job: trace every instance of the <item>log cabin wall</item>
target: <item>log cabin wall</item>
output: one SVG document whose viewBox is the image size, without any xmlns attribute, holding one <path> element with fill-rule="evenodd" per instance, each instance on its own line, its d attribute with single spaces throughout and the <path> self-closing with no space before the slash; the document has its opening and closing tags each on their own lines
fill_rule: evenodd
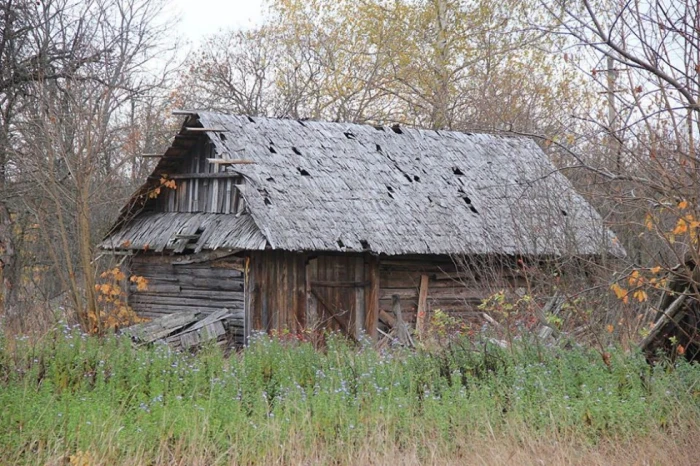
<svg viewBox="0 0 700 466">
<path fill-rule="evenodd" d="M 456 260 L 448 256 L 397 256 L 381 258 L 379 265 L 380 282 L 379 297 L 379 310 L 392 313 L 392 295 L 399 295 L 403 319 L 415 327 L 421 287 L 421 276 L 427 276 L 425 282 L 427 286 L 424 291 L 426 311 L 441 310 L 456 318 L 467 319 L 474 316 L 478 305 L 486 298 L 500 289 L 515 286 L 524 286 L 523 280 L 514 275 L 510 266 L 510 260 L 500 261 L 496 260 L 470 261 L 463 259 Z"/>
<path fill-rule="evenodd" d="M 130 274 L 146 277 L 147 281 L 147 290 L 139 291 L 135 283 L 129 283 L 128 303 L 141 317 L 156 318 L 177 312 L 198 310 L 206 314 L 226 308 L 235 316 L 230 322 L 235 329 L 234 333 L 242 344 L 244 331 L 244 282 L 243 261 L 239 258 L 230 257 L 204 262 L 191 262 L 203 259 L 197 256 L 164 256 L 152 254 L 139 254 L 131 258 Z"/>
</svg>

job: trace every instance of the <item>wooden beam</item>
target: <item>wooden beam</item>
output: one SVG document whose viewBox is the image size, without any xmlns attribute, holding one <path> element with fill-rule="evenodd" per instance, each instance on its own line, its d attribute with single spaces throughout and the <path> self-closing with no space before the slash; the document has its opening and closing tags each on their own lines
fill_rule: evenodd
<svg viewBox="0 0 700 466">
<path fill-rule="evenodd" d="M 177 109 L 176 109 L 171 112 L 172 115 L 195 115 L 199 112 L 193 110 Z"/>
<path fill-rule="evenodd" d="M 190 127 L 186 127 L 185 130 L 191 132 L 226 132 L 229 130 L 222 128 L 208 128 Z"/>
<path fill-rule="evenodd" d="M 312 281 L 311 284 L 313 286 L 323 287 L 344 288 L 360 288 L 365 287 L 370 285 L 369 281 L 358 282 L 352 281 L 340 282 L 342 281 Z"/>
<path fill-rule="evenodd" d="M 394 328 L 396 324 L 396 320 L 392 315 L 387 312 L 383 310 L 381 310 L 379 314 L 379 316 L 380 320 L 384 322 L 385 324 L 391 328 Z"/>
<path fill-rule="evenodd" d="M 233 159 L 206 158 L 208 163 L 223 165 L 252 164 L 257 163 L 251 160 Z"/>
<path fill-rule="evenodd" d="M 311 286 L 312 280 L 318 276 L 318 258 L 312 258 L 307 262 L 305 269 L 306 314 L 306 326 L 315 331 L 318 324 L 318 302 L 312 293 Z"/>
<path fill-rule="evenodd" d="M 168 176 L 168 178 L 173 179 L 229 179 L 234 178 L 242 176 L 237 173 L 222 172 L 220 173 L 193 173 L 173 174 Z"/>
<path fill-rule="evenodd" d="M 377 332 L 379 317 L 379 261 L 377 257 L 373 256 L 369 256 L 368 262 L 369 274 L 369 279 L 370 285 L 366 294 L 367 302 L 365 317 L 365 328 L 369 336 L 375 341 L 377 340 Z"/>
<path fill-rule="evenodd" d="M 412 342 L 410 335 L 408 331 L 408 327 L 404 321 L 402 315 L 400 300 L 400 297 L 397 295 L 392 295 L 392 311 L 396 320 L 396 325 L 395 327 L 397 336 L 399 343 L 405 346 Z"/>
<path fill-rule="evenodd" d="M 425 324 L 427 308 L 427 299 L 428 291 L 429 279 L 428 275 L 423 274 L 420 279 L 420 283 L 419 292 L 417 312 L 416 327 L 416 331 L 419 339 L 421 338 L 423 333 L 425 329 Z"/>
<path fill-rule="evenodd" d="M 164 154 L 160 154 L 151 153 L 147 154 L 141 154 L 138 156 L 145 158 L 160 158 L 164 156 Z"/>
</svg>

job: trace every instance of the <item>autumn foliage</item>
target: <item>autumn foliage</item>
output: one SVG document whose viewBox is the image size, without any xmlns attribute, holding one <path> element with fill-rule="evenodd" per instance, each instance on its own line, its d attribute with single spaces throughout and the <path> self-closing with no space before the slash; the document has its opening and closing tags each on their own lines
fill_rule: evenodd
<svg viewBox="0 0 700 466">
<path fill-rule="evenodd" d="M 101 273 L 100 278 L 104 281 L 95 285 L 95 289 L 98 294 L 97 300 L 100 305 L 98 313 L 89 315 L 91 333 L 102 333 L 109 329 L 115 330 L 120 328 L 149 320 L 138 316 L 127 303 L 127 296 L 125 291 L 126 275 L 118 266 Z M 135 284 L 138 291 L 145 291 L 148 287 L 148 280 L 143 276 L 131 275 L 127 281 Z"/>
</svg>

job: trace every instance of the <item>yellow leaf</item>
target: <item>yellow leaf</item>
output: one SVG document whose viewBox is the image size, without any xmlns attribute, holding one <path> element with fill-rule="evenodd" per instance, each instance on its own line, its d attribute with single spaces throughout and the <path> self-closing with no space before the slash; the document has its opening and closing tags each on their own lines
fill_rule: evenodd
<svg viewBox="0 0 700 466">
<path fill-rule="evenodd" d="M 632 286 L 636 286 L 641 280 L 640 275 L 638 270 L 634 270 L 628 279 L 629 284 Z"/>
<path fill-rule="evenodd" d="M 648 298 L 648 297 L 647 293 L 643 290 L 640 289 L 640 290 L 635 291 L 633 296 L 640 302 L 645 302 Z"/>
<path fill-rule="evenodd" d="M 622 299 L 624 300 L 627 296 L 628 291 L 620 286 L 619 284 L 615 283 L 611 285 L 611 290 L 614 292 L 618 299 Z"/>
<path fill-rule="evenodd" d="M 661 268 L 660 266 L 656 266 L 652 268 L 651 267 L 650 272 L 654 274 L 658 274 L 661 270 Z"/>
<path fill-rule="evenodd" d="M 609 333 L 613 333 L 614 329 L 614 326 L 612 324 L 608 324 L 606 327 L 606 331 Z"/>
<path fill-rule="evenodd" d="M 647 214 L 645 218 L 645 226 L 646 226 L 648 230 L 652 230 L 654 226 L 653 219 L 654 218 L 650 215 L 652 214 Z"/>
<path fill-rule="evenodd" d="M 682 219 L 679 219 L 676 226 L 673 231 L 674 236 L 675 235 L 679 235 L 684 233 L 687 232 L 688 228 L 688 224 L 685 219 L 681 218 Z"/>
<path fill-rule="evenodd" d="M 686 200 L 682 200 L 682 201 L 678 203 L 678 208 L 682 210 L 687 208 L 688 206 L 688 202 Z"/>
</svg>

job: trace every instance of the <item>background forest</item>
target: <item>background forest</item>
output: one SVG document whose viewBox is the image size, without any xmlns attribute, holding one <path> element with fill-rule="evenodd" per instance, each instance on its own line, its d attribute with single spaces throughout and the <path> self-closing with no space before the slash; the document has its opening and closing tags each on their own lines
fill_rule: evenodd
<svg viewBox="0 0 700 466">
<path fill-rule="evenodd" d="M 611 334 L 643 332 L 637 315 L 665 284 L 659 277 L 665 271 L 691 279 L 698 297 L 697 280 L 692 281 L 692 261 L 698 261 L 698 199 L 700 175 L 695 141 L 700 135 L 700 13 L 697 2 L 686 0 L 646 0 L 633 2 L 542 0 L 269 0 L 263 22 L 255 27 L 215 32 L 189 53 L 175 34 L 167 0 L 1 0 L 0 7 L 0 313 L 6 327 L 21 333 L 51 327 L 60 318 L 82 322 L 99 307 L 96 285 L 109 262 L 93 248 L 105 234 L 128 196 L 146 179 L 156 159 L 147 155 L 162 154 L 179 125 L 173 109 L 204 109 L 287 118 L 380 123 L 474 132 L 493 132 L 534 138 L 602 215 L 629 253 L 624 260 L 604 258 L 595 266 L 599 280 L 592 289 L 602 310 L 590 318 Z"/>
</svg>

